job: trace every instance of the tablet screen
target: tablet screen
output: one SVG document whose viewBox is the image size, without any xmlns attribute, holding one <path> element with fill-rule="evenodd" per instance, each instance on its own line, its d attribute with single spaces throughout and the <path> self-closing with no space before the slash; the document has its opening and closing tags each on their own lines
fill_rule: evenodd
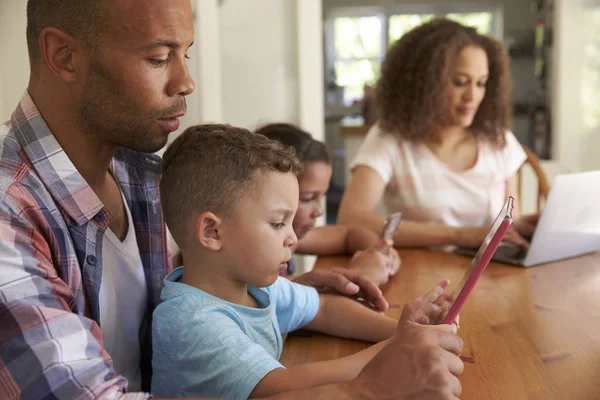
<svg viewBox="0 0 600 400">
<path fill-rule="evenodd" d="M 492 225 L 489 231 L 478 250 L 473 259 L 470 266 L 467 270 L 458 284 L 452 292 L 451 299 L 448 310 L 445 311 L 440 320 L 443 320 L 450 309 L 464 288 L 470 277 L 480 263 L 482 258 L 499 229 L 503 221 L 512 217 L 513 202 L 513 198 L 509 197 L 507 201 Z"/>
</svg>

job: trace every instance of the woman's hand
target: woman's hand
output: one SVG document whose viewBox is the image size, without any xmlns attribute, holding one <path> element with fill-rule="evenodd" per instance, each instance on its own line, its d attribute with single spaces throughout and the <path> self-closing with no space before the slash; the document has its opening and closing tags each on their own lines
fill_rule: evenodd
<svg viewBox="0 0 600 400">
<path fill-rule="evenodd" d="M 517 230 L 520 235 L 526 239 L 530 240 L 532 237 L 539 221 L 540 215 L 539 213 L 535 214 L 531 214 L 523 215 L 517 218 L 513 223 L 512 227 Z"/>
<path fill-rule="evenodd" d="M 491 224 L 486 226 L 466 227 L 461 227 L 457 228 L 456 243 L 457 246 L 465 248 L 478 248 L 484 241 L 491 228 Z M 530 243 L 520 234 L 519 227 L 514 226 L 514 222 L 505 235 L 503 241 L 519 247 L 528 248 Z"/>
</svg>

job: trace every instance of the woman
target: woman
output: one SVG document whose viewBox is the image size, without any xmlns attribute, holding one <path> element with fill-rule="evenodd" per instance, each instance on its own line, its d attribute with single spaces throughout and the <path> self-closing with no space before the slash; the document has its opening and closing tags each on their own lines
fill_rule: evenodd
<svg viewBox="0 0 600 400">
<path fill-rule="evenodd" d="M 340 225 L 331 225 L 320 227 L 315 227 L 318 218 L 323 215 L 323 199 L 329 186 L 332 175 L 332 168 L 329 154 L 324 144 L 313 139 L 311 135 L 292 125 L 283 123 L 265 125 L 256 132 L 294 148 L 298 157 L 303 164 L 303 173 L 298 177 L 300 198 L 297 212 L 293 221 L 293 227 L 298 239 L 297 245 L 294 251 L 300 254 L 329 255 L 350 253 L 355 255 L 350 267 L 360 268 L 365 275 L 379 285 L 387 282 L 389 276 L 396 273 L 400 264 L 400 260 L 396 251 L 390 247 L 387 257 L 380 251 L 388 248 L 389 244 L 379 243 L 378 235 L 365 228 Z"/>
<path fill-rule="evenodd" d="M 454 245 L 478 248 L 508 195 L 517 195 L 517 171 L 527 157 L 509 128 L 511 123 L 510 99 L 511 83 L 508 54 L 501 43 L 489 37 L 478 34 L 474 29 L 446 19 L 435 19 L 412 30 L 392 46 L 384 60 L 376 94 L 380 120 L 370 131 L 351 165 L 353 176 L 342 200 L 339 215 L 340 222 L 358 224 L 377 232 L 384 219 L 373 211 L 382 199 L 388 212 L 402 211 L 403 219 L 394 239 L 396 246 L 437 246 Z M 536 221 L 535 215 L 517 219 L 506 239 L 517 245 L 528 246 L 522 235 L 530 235 Z"/>
</svg>

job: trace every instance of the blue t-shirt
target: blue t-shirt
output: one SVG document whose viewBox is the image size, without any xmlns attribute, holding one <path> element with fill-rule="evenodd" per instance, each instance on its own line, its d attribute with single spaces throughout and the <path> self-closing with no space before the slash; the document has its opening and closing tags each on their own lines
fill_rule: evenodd
<svg viewBox="0 0 600 400">
<path fill-rule="evenodd" d="M 171 272 L 165 279 L 165 286 L 161 294 L 162 303 L 154 310 L 152 331 L 153 351 L 153 366 L 152 393 L 158 397 L 197 397 L 239 399 L 247 399 L 257 384 L 272 370 L 284 367 L 278 362 L 282 349 L 281 334 L 295 330 L 310 323 L 316 316 L 319 306 L 318 292 L 313 288 L 293 283 L 284 278 L 279 278 L 272 286 L 265 288 L 248 287 L 248 291 L 258 303 L 259 308 L 250 308 L 225 301 L 198 289 L 180 282 L 183 274 L 183 266 Z"/>
</svg>

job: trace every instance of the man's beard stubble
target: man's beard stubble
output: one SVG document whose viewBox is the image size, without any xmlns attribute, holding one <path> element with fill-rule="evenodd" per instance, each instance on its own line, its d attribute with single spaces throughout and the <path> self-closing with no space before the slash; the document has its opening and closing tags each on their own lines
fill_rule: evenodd
<svg viewBox="0 0 600 400">
<path fill-rule="evenodd" d="M 94 59 L 91 63 L 89 71 L 76 114 L 78 123 L 85 132 L 104 142 L 137 151 L 150 153 L 158 151 L 166 145 L 169 136 L 159 131 L 156 125 L 157 120 L 182 112 L 186 112 L 186 102 L 185 97 L 181 96 L 177 104 L 165 110 L 159 111 L 145 112 L 135 99 L 128 98 L 98 59 Z"/>
</svg>

